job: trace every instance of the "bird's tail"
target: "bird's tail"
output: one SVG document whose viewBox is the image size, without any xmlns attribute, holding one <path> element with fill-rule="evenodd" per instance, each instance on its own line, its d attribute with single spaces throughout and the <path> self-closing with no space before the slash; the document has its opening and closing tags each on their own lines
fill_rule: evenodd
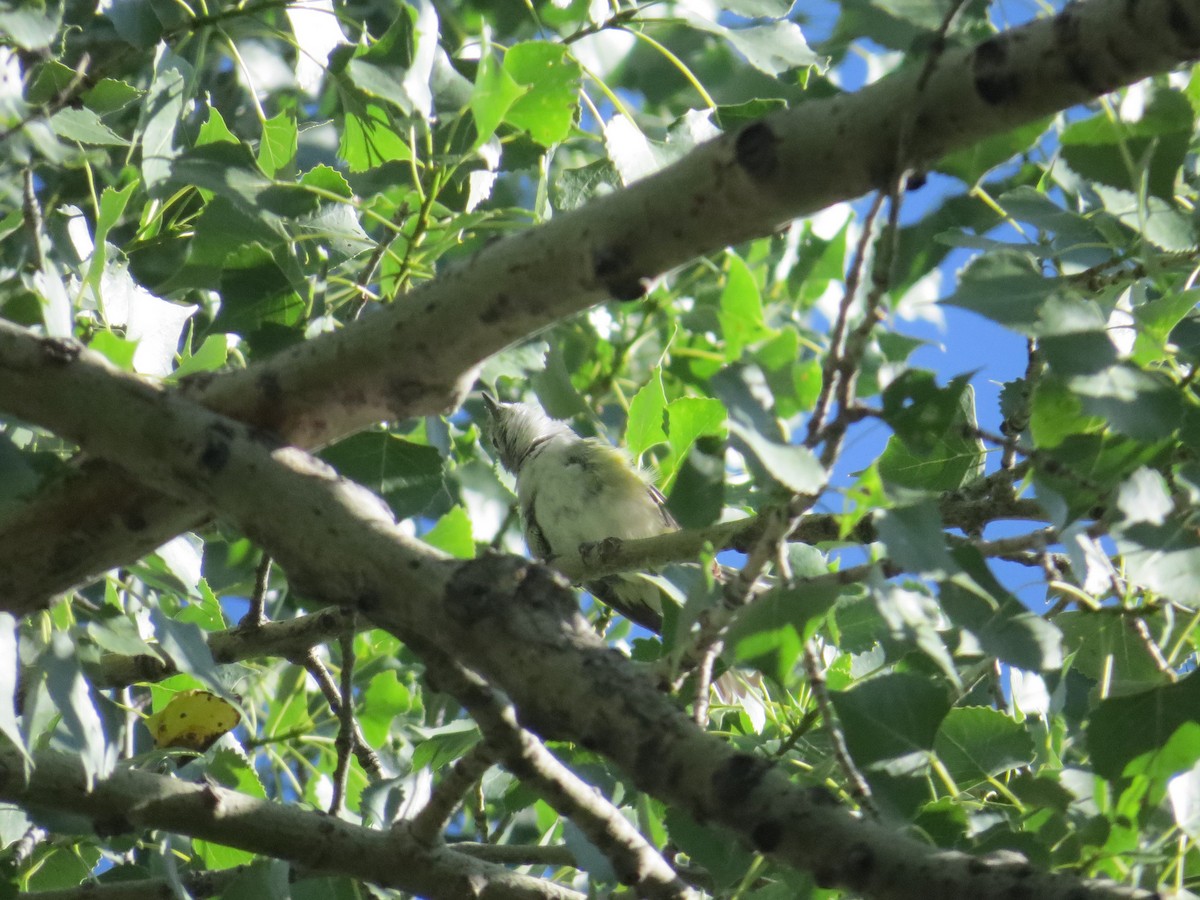
<svg viewBox="0 0 1200 900">
<path fill-rule="evenodd" d="M 659 587 L 650 580 L 635 574 L 618 574 L 589 582 L 584 586 L 594 597 L 632 621 L 660 635 L 663 626 L 661 593 Z"/>
</svg>

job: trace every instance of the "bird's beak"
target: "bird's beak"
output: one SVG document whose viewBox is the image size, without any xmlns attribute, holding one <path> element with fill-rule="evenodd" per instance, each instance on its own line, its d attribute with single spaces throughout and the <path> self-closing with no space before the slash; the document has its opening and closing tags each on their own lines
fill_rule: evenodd
<svg viewBox="0 0 1200 900">
<path fill-rule="evenodd" d="M 496 398 L 486 391 L 481 391 L 481 397 L 486 408 L 490 416 L 494 417 L 498 415 L 500 406 Z"/>
</svg>

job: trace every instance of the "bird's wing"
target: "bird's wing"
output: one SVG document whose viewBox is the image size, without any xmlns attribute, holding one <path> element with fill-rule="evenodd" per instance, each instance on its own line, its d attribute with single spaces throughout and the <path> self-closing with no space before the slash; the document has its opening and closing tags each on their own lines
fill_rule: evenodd
<svg viewBox="0 0 1200 900">
<path fill-rule="evenodd" d="M 647 484 L 647 489 L 661 516 L 664 524 L 669 530 L 676 530 L 680 527 L 677 521 L 667 507 L 667 500 L 660 490 L 655 486 L 651 484 Z"/>
<path fill-rule="evenodd" d="M 530 551 L 537 559 L 546 560 L 552 556 L 553 552 L 547 539 L 536 518 L 535 509 L 536 494 L 532 494 L 522 508 L 522 518 L 526 542 Z"/>
</svg>

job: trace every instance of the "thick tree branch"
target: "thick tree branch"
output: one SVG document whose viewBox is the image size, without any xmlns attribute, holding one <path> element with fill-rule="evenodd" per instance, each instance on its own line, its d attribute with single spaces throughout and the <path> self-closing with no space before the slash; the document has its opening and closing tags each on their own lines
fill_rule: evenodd
<svg viewBox="0 0 1200 900">
<path fill-rule="evenodd" d="M 652 845 L 636 830 L 606 798 L 567 768 L 534 736 L 519 726 L 513 706 L 477 675 L 422 638 L 410 638 L 412 649 L 422 657 L 437 688 L 455 696 L 475 719 L 488 742 L 496 750 L 507 770 L 535 791 L 558 812 L 573 822 L 609 861 L 620 883 L 636 887 L 638 895 L 655 900 L 686 900 L 694 896 Z"/>
<path fill-rule="evenodd" d="M 89 452 L 137 471 L 141 480 L 226 516 L 277 560 L 298 593 L 357 610 L 398 636 L 416 636 L 462 659 L 512 699 L 522 725 L 545 738 L 570 740 L 611 759 L 643 790 L 685 810 L 696 819 L 724 825 L 765 855 L 814 873 L 819 883 L 886 900 L 930 900 L 930 885 L 940 885 L 941 896 L 1004 900 L 1016 892 L 1033 899 L 1147 897 L 1146 892 L 935 848 L 857 818 L 825 795 L 796 786 L 783 770 L 698 729 L 649 678 L 604 644 L 578 612 L 573 596 L 560 578 L 545 567 L 508 555 L 458 562 L 404 534 L 381 500 L 295 448 L 278 446 L 260 431 L 230 421 L 113 368 L 104 358 L 72 342 L 38 338 L 0 322 L 0 401 L 5 409 L 84 444 Z M 162 825 L 187 832 L 186 823 Z"/>
<path fill-rule="evenodd" d="M 444 848 L 428 848 L 404 835 L 368 829 L 322 814 L 255 798 L 209 783 L 193 783 L 124 767 L 89 787 L 80 759 L 51 751 L 36 754 L 32 775 L 26 780 L 23 760 L 15 750 L 0 747 L 0 797 L 5 801 L 80 814 L 92 818 L 98 831 L 108 834 L 145 829 L 158 829 L 196 837 L 303 865 L 306 870 L 345 874 L 383 886 L 447 900 L 475 897 L 499 900 L 581 900 L 582 895 L 545 880 L 522 875 Z"/>
<path fill-rule="evenodd" d="M 808 102 L 712 141 L 657 175 L 486 249 L 382 313 L 278 354 L 265 363 L 189 386 L 190 395 L 216 410 L 267 429 L 300 446 L 317 446 L 377 421 L 437 412 L 454 405 L 469 383 L 472 365 L 553 321 L 607 298 L 634 299 L 647 279 L 711 250 L 767 233 L 780 223 L 888 184 L 900 169 L 925 167 L 944 154 L 1193 59 L 1200 53 L 1200 0 L 1094 0 L 967 48 L 945 50 L 931 72 L 911 66 L 856 93 Z M 24 612 L 46 604 L 50 596 L 107 567 L 138 558 L 198 521 L 198 513 L 102 463 L 95 470 L 67 480 L 0 527 L 0 596 L 11 611 Z"/>
</svg>

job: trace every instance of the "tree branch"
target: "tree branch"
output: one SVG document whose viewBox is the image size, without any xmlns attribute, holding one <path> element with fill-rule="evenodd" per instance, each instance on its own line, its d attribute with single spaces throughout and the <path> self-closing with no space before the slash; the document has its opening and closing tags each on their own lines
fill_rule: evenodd
<svg viewBox="0 0 1200 900">
<path fill-rule="evenodd" d="M 724 825 L 765 855 L 814 874 L 818 883 L 885 900 L 928 900 L 928 884 L 935 879 L 947 895 L 1002 900 L 1017 891 L 1032 899 L 1148 897 L 1142 891 L 931 846 L 856 818 L 822 793 L 802 789 L 779 767 L 738 750 L 696 727 L 646 675 L 605 645 L 581 616 L 564 581 L 544 566 L 507 555 L 459 562 L 405 534 L 380 499 L 296 448 L 279 446 L 257 430 L 231 421 L 114 368 L 106 359 L 72 341 L 40 339 L 0 321 L 0 402 L 6 410 L 78 441 L 92 453 L 132 469 L 149 485 L 220 513 L 273 556 L 286 572 L 293 590 L 328 603 L 357 609 L 381 628 L 452 651 L 513 700 L 521 725 L 547 739 L 571 740 L 612 760 L 643 790 L 703 821 Z M 295 848 L 273 844 L 262 851 L 288 858 Z M 160 825 L 189 834 L 187 818 Z M 73 805 L 88 800 L 70 795 Z"/>
<path fill-rule="evenodd" d="M 582 900 L 582 895 L 548 881 L 522 875 L 444 848 L 430 849 L 402 835 L 360 827 L 323 814 L 256 798 L 209 783 L 192 783 L 131 768 L 120 768 L 107 778 L 94 781 L 90 788 L 79 758 L 51 751 L 37 753 L 32 773 L 26 778 L 24 761 L 15 749 L 0 748 L 0 799 L 70 812 L 90 817 L 98 830 L 110 833 L 148 829 L 158 829 L 199 838 L 296 863 L 308 870 L 345 874 L 383 886 L 446 900 L 477 897 L 499 900 Z"/>
<path fill-rule="evenodd" d="M 270 430 L 299 446 L 316 447 L 374 422 L 439 412 L 456 405 L 481 360 L 555 320 L 608 298 L 639 297 L 645 281 L 705 252 L 768 233 L 778 224 L 888 184 L 898 169 L 927 165 L 942 155 L 1193 59 L 1200 46 L 1199 0 L 1094 0 L 966 48 L 948 49 L 931 72 L 908 67 L 856 93 L 807 102 L 707 143 L 664 171 L 514 237 L 491 244 L 462 266 L 413 291 L 405 303 L 285 351 L 246 370 L 191 382 L 185 392 L 217 411 Z M 102 463 L 56 486 L 0 526 L 0 596 L 8 609 L 20 614 L 45 605 L 51 595 L 116 564 L 138 558 L 199 521 L 198 513 Z M 911 119 L 895 115 L 896 109 L 912 109 Z M 821 178 L 796 177 L 816 168 Z"/>
<path fill-rule="evenodd" d="M 542 742 L 520 726 L 513 706 L 476 674 L 421 637 L 408 636 L 411 648 L 423 659 L 437 689 L 450 693 L 464 705 L 502 760 L 504 767 L 534 790 L 561 814 L 572 821 L 610 862 L 620 883 L 636 887 L 639 895 L 656 900 L 687 900 L 694 895 L 650 843 L 639 833 L 603 795 L 583 781 L 548 751 Z"/>
</svg>

